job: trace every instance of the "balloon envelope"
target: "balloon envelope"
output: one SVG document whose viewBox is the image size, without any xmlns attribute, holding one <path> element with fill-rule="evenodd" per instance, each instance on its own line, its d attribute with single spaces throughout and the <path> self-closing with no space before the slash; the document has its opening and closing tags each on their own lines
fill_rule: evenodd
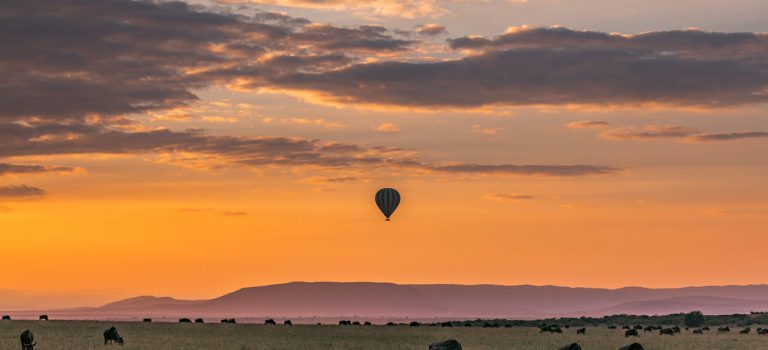
<svg viewBox="0 0 768 350">
<path fill-rule="evenodd" d="M 385 216 L 388 222 L 390 217 L 398 206 L 400 202 L 400 195 L 398 191 L 394 189 L 390 188 L 383 188 L 376 193 L 375 200 L 378 207 L 382 212 Z"/>
</svg>

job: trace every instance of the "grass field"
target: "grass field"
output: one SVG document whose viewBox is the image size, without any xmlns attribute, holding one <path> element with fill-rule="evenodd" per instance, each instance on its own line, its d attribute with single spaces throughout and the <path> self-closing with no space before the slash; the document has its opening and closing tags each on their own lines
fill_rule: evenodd
<svg viewBox="0 0 768 350">
<path fill-rule="evenodd" d="M 677 336 L 660 336 L 656 333 L 646 333 L 633 340 L 624 338 L 622 329 L 610 330 L 606 328 L 588 328 L 586 336 L 576 336 L 573 328 L 566 330 L 564 334 L 540 334 L 536 328 L 446 328 L 425 326 L 412 328 L 405 326 L 334 326 L 297 325 L 290 327 L 247 324 L 197 324 L 73 321 L 2 321 L 0 325 L 0 350 L 20 349 L 19 334 L 26 329 L 32 330 L 38 344 L 35 350 L 92 349 L 119 348 L 118 344 L 104 347 L 102 331 L 112 325 L 116 326 L 125 340 L 124 349 L 238 349 L 385 349 L 389 350 L 426 349 L 431 342 L 452 338 L 458 340 L 467 350 L 506 349 L 532 350 L 537 349 L 555 349 L 572 342 L 579 342 L 585 350 L 617 349 L 634 341 L 640 342 L 646 349 L 731 350 L 768 350 L 768 336 L 755 334 L 741 335 L 736 332 L 720 335 L 715 330 L 699 337 L 685 331 Z"/>
</svg>

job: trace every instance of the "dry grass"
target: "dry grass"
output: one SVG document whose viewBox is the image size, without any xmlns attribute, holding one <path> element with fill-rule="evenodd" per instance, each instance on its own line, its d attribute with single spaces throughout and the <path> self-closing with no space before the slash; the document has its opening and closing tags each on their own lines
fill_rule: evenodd
<svg viewBox="0 0 768 350">
<path fill-rule="evenodd" d="M 95 349 L 120 348 L 116 345 L 104 347 L 102 331 L 114 324 L 126 341 L 123 350 L 140 349 L 237 349 L 358 349 L 363 350 L 384 349 L 391 350 L 426 349 L 429 343 L 450 338 L 456 339 L 468 350 L 513 349 L 523 350 L 544 349 L 551 350 L 572 342 L 579 342 L 585 350 L 617 349 L 634 341 L 640 342 L 646 349 L 729 350 L 768 350 L 768 336 L 761 336 L 754 333 L 748 335 L 711 333 L 696 337 L 687 331 L 675 336 L 660 336 L 656 333 L 645 333 L 635 340 L 623 338 L 623 330 L 609 330 L 605 328 L 588 328 L 586 336 L 576 336 L 573 328 L 565 330 L 565 334 L 539 334 L 538 328 L 457 328 L 390 326 L 331 326 L 297 325 L 292 327 L 245 324 L 198 324 L 72 321 L 2 321 L 0 325 L 0 350 L 20 349 L 19 334 L 26 329 L 32 330 L 38 343 L 36 350 Z"/>
</svg>

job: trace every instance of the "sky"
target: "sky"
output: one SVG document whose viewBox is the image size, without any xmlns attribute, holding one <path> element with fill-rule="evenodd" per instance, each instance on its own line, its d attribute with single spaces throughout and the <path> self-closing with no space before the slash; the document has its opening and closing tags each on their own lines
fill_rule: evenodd
<svg viewBox="0 0 768 350">
<path fill-rule="evenodd" d="M 768 219 L 768 157 L 768 2 L 757 0 L 642 1 L 638 0 L 241 0 L 184 2 L 109 0 L 9 0 L 0 9 L 0 264 L 0 307 L 54 307 L 98 304 L 135 295 L 164 295 L 192 299 L 211 298 L 244 287 L 296 281 L 380 281 L 401 283 L 522 284 L 617 288 L 625 286 L 665 287 L 766 283 L 764 241 Z M 372 201 L 381 187 L 397 187 L 403 201 L 388 223 Z"/>
</svg>

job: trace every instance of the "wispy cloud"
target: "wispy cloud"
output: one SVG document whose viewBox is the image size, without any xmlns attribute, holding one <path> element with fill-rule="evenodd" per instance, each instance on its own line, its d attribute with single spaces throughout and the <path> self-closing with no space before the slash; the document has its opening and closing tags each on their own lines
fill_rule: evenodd
<svg viewBox="0 0 768 350">
<path fill-rule="evenodd" d="M 537 196 L 522 194 L 489 194 L 484 196 L 485 199 L 501 202 L 506 202 L 523 201 L 532 200 L 537 198 Z"/>
<path fill-rule="evenodd" d="M 6 185 L 4 186 L 0 186 L 0 199 L 34 199 L 42 197 L 46 195 L 46 191 L 39 188 L 26 185 Z"/>
<path fill-rule="evenodd" d="M 573 121 L 575 122 L 570 122 L 565 125 L 570 129 L 576 129 L 597 128 L 604 128 L 610 126 L 610 123 L 603 121 Z"/>
<path fill-rule="evenodd" d="M 399 133 L 401 130 L 399 126 L 393 123 L 382 123 L 375 127 L 375 130 L 382 133 Z"/>
</svg>

